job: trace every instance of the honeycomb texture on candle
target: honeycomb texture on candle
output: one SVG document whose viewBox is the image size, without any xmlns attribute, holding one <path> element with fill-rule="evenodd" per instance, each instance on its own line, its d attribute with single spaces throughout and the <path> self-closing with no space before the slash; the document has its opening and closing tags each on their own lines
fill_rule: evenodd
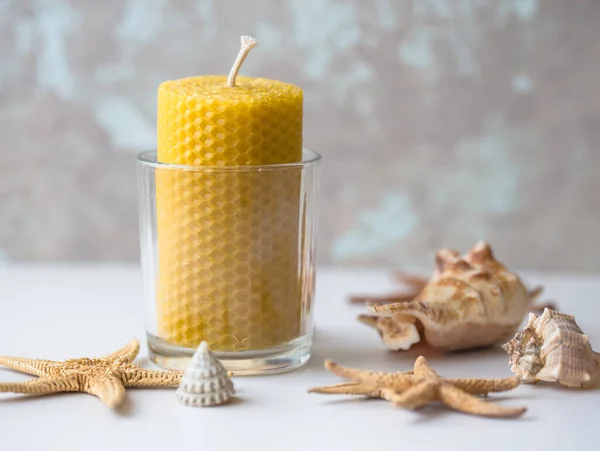
<svg viewBox="0 0 600 451">
<path fill-rule="evenodd" d="M 158 117 L 158 156 L 160 161 L 175 164 L 213 166 L 290 163 L 300 161 L 302 152 L 302 91 L 293 85 L 266 79 L 237 77 L 237 85 L 233 88 L 226 87 L 226 77 L 216 76 L 204 76 L 163 82 L 159 88 Z"/>
<path fill-rule="evenodd" d="M 170 170 L 166 167 L 158 169 L 156 175 L 158 250 L 157 323 L 159 338 L 177 345 L 195 347 L 203 340 L 215 351 L 235 351 L 266 348 L 282 344 L 300 335 L 302 307 L 299 252 L 300 192 L 300 168 L 293 167 L 278 171 L 229 171 L 225 168 L 211 172 Z M 159 87 L 158 108 L 158 160 L 164 163 L 200 166 L 239 166 L 298 162 L 302 159 L 302 91 L 292 85 L 270 80 L 238 77 L 236 88 L 227 88 L 226 77 L 208 76 L 165 82 Z"/>
</svg>

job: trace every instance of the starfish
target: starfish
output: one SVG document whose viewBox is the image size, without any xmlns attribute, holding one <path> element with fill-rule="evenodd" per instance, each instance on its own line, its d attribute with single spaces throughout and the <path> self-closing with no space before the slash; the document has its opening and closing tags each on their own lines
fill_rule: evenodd
<svg viewBox="0 0 600 451">
<path fill-rule="evenodd" d="M 177 387 L 181 379 L 182 372 L 173 370 L 165 371 L 147 370 L 132 362 L 139 352 L 139 341 L 134 339 L 121 349 L 105 357 L 99 358 L 80 358 L 67 360 L 63 362 L 15 357 L 0 356 L 0 364 L 18 371 L 39 376 L 39 378 L 20 383 L 0 383 L 0 392 L 8 392 L 39 395 L 43 395 L 64 392 L 83 392 L 96 396 L 106 405 L 111 408 L 119 406 L 124 399 L 126 387 Z"/>
<path fill-rule="evenodd" d="M 396 406 L 412 410 L 416 410 L 435 401 L 439 401 L 451 408 L 465 413 L 490 417 L 514 417 L 522 415 L 526 410 L 525 408 L 507 408 L 488 403 L 475 396 L 482 395 L 486 396 L 490 392 L 499 392 L 514 389 L 519 385 L 519 380 L 515 377 L 500 379 L 476 379 L 442 378 L 431 368 L 424 357 L 420 356 L 416 360 L 413 371 L 395 373 L 375 372 L 349 368 L 341 366 L 329 360 L 325 361 L 325 368 L 333 373 L 351 381 L 331 386 L 309 389 L 309 393 L 360 395 L 374 398 L 380 398 L 393 403 Z"/>
</svg>

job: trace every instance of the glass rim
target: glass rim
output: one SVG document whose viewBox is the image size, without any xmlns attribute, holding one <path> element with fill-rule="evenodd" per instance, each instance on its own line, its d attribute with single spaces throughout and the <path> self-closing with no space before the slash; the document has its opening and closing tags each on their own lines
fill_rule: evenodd
<svg viewBox="0 0 600 451">
<path fill-rule="evenodd" d="M 139 165 L 156 169 L 160 168 L 164 169 L 201 172 L 250 171 L 259 171 L 280 169 L 303 168 L 316 165 L 321 162 L 322 157 L 318 152 L 303 148 L 303 156 L 302 160 L 297 162 L 270 164 L 252 165 L 242 165 L 234 166 L 230 165 L 216 166 L 186 165 L 158 162 L 156 156 L 157 150 L 147 150 L 139 152 L 136 158 Z"/>
</svg>

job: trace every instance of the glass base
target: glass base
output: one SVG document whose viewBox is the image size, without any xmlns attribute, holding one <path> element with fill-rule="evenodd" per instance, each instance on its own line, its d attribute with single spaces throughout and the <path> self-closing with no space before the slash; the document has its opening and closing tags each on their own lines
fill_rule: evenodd
<svg viewBox="0 0 600 451">
<path fill-rule="evenodd" d="M 312 334 L 309 334 L 280 346 L 264 350 L 231 352 L 213 352 L 227 370 L 232 372 L 234 376 L 258 375 L 279 373 L 293 370 L 302 366 L 310 359 L 310 352 L 312 341 Z M 150 334 L 146 334 L 150 353 L 150 360 L 165 369 L 186 369 L 196 349 L 178 346 L 168 343 L 161 339 Z"/>
</svg>

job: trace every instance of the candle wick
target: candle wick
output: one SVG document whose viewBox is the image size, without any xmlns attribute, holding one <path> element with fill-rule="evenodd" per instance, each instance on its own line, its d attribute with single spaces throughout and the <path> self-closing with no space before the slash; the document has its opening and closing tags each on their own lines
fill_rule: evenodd
<svg viewBox="0 0 600 451">
<path fill-rule="evenodd" d="M 258 42 L 254 38 L 250 36 L 241 36 L 241 48 L 230 72 L 228 78 L 227 83 L 228 87 L 235 87 L 235 81 L 241 66 L 244 61 L 249 53 L 251 49 L 258 46 Z"/>
</svg>

